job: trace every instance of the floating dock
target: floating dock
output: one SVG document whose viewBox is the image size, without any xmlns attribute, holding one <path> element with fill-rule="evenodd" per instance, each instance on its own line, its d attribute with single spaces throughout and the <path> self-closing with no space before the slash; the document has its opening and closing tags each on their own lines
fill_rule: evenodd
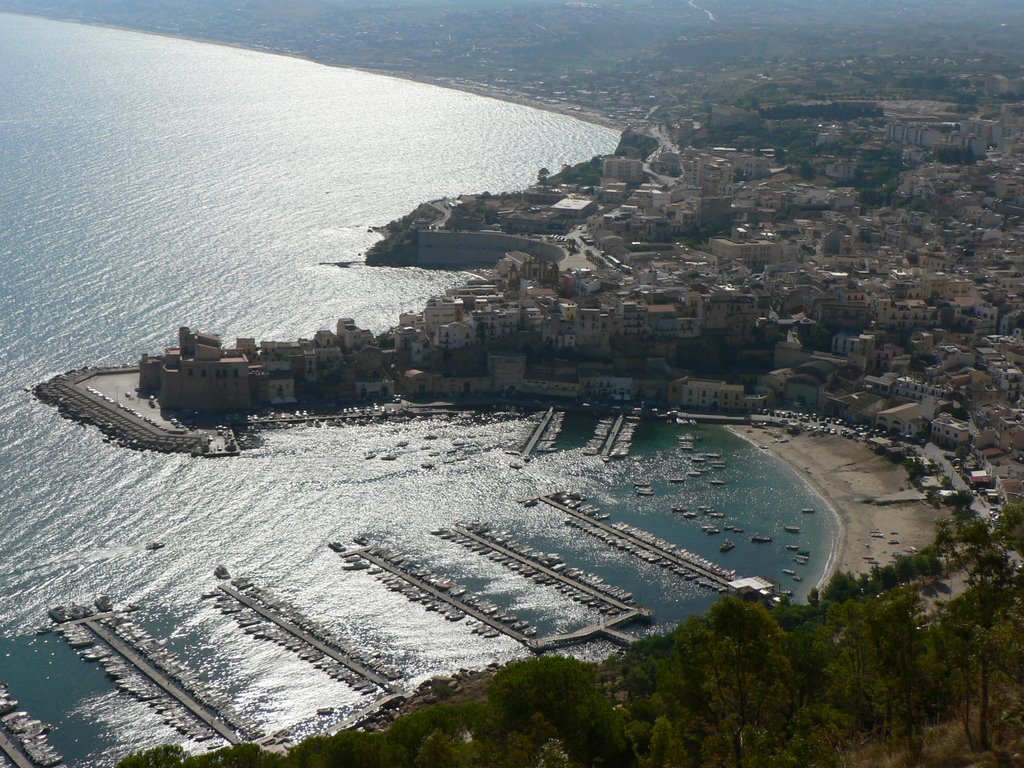
<svg viewBox="0 0 1024 768">
<path fill-rule="evenodd" d="M 286 634 L 286 640 L 290 638 L 306 646 L 306 652 L 300 654 L 315 664 L 327 657 L 370 685 L 364 690 L 357 685 L 352 686 L 366 694 L 377 688 L 395 694 L 399 689 L 390 682 L 402 675 L 386 670 L 381 663 L 377 669 L 371 668 L 371 662 L 363 660 L 356 651 L 331 634 L 325 627 L 304 616 L 295 608 L 253 586 L 247 579 L 236 579 L 230 584 L 219 584 L 219 590 Z"/>
<path fill-rule="evenodd" d="M 399 553 L 393 553 L 380 547 L 368 547 L 338 553 L 351 563 L 360 559 L 407 583 L 426 598 L 428 603 L 445 604 L 458 613 L 469 617 L 488 629 L 492 637 L 502 633 L 535 653 L 575 644 L 605 639 L 620 645 L 628 645 L 637 639 L 618 628 L 637 620 L 649 620 L 651 615 L 648 610 L 626 605 L 627 610 L 611 618 L 603 618 L 598 622 L 571 632 L 539 638 L 534 638 L 526 634 L 527 630 L 517 629 L 495 614 L 498 609 L 461 588 L 459 595 L 450 593 L 456 586 L 454 581 L 436 576 Z M 572 582 L 571 587 L 577 590 L 580 585 Z"/>
<path fill-rule="evenodd" d="M 553 494 L 538 497 L 539 501 L 566 514 L 572 524 L 623 548 L 650 563 L 659 565 L 675 572 L 693 574 L 707 585 L 713 586 L 723 591 L 732 591 L 731 583 L 737 578 L 735 572 L 724 568 L 682 548 L 660 539 L 649 532 L 623 524 L 610 525 L 580 511 L 567 502 L 566 494 Z"/>
<path fill-rule="evenodd" d="M 207 704 L 180 681 L 183 676 L 179 671 L 177 680 L 173 678 L 167 669 L 162 669 L 151 656 L 147 657 L 144 651 L 128 643 L 99 620 L 86 620 L 83 624 L 87 627 L 110 647 L 136 668 L 137 671 L 177 702 L 198 720 L 230 744 L 235 745 L 245 740 L 240 732 L 248 728 L 242 723 L 231 721 L 222 713 Z M 179 664 L 174 669 L 182 669 Z"/>
<path fill-rule="evenodd" d="M 35 719 L 27 712 L 18 710 L 19 702 L 11 697 L 7 684 L 0 682 L 0 766 L 13 766 L 17 768 L 63 768 L 63 757 L 46 741 L 51 726 Z"/>
<path fill-rule="evenodd" d="M 480 524 L 454 525 L 448 532 L 435 532 L 441 536 L 478 551 L 485 550 L 501 563 L 506 564 L 526 577 L 542 583 L 559 585 L 564 593 L 580 602 L 584 602 L 613 617 L 627 618 L 623 614 L 632 614 L 629 619 L 653 620 L 653 611 L 632 604 L 632 596 L 623 590 L 605 584 L 592 574 L 586 574 L 578 569 L 568 568 L 563 561 L 539 553 L 532 557 L 527 554 L 530 550 L 506 535 L 496 535 Z"/>
<path fill-rule="evenodd" d="M 525 460 L 529 460 L 536 451 L 551 451 L 555 440 L 563 422 L 564 414 L 551 407 L 545 412 L 527 440 L 520 452 L 521 457 Z"/>
<path fill-rule="evenodd" d="M 0 765 L 7 765 L 3 761 L 4 757 L 17 768 L 36 768 L 43 763 L 38 764 L 29 759 L 21 750 L 19 746 L 12 737 L 7 734 L 3 728 L 0 728 Z M 49 765 L 58 765 L 56 763 Z"/>
<path fill-rule="evenodd" d="M 50 610 L 50 616 L 57 624 L 57 632 L 87 661 L 98 662 L 119 687 L 164 715 L 164 722 L 199 742 L 218 735 L 230 744 L 238 744 L 256 735 L 258 728 L 236 711 L 226 697 L 218 694 L 191 672 L 163 645 L 111 607 L 108 601 L 99 612 L 85 613 L 88 609 L 81 606 L 57 607 Z M 178 715 L 172 710 L 179 705 L 192 719 Z"/>
</svg>

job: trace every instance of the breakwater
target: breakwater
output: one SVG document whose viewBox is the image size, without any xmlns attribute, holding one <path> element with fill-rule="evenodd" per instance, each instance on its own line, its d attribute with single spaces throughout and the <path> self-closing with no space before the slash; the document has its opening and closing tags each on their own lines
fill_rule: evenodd
<svg viewBox="0 0 1024 768">
<path fill-rule="evenodd" d="M 138 369 L 131 367 L 124 368 L 82 369 L 65 373 L 36 385 L 32 391 L 39 401 L 55 406 L 62 417 L 97 428 L 111 441 L 120 446 L 137 450 L 149 450 L 166 453 L 184 453 L 197 456 L 232 455 L 237 453 L 237 446 L 214 438 L 215 434 L 206 430 L 186 429 L 158 419 L 160 411 L 135 397 L 131 407 L 124 401 L 103 392 L 106 388 L 129 396 L 134 391 L 138 380 Z M 110 380 L 116 380 L 119 386 L 110 385 Z"/>
</svg>

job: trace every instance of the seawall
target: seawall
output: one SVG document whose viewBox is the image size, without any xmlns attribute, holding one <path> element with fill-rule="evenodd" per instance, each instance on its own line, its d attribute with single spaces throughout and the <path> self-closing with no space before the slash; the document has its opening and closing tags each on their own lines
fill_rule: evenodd
<svg viewBox="0 0 1024 768">
<path fill-rule="evenodd" d="M 509 251 L 520 251 L 554 263 L 565 257 L 565 251 L 555 244 L 520 236 L 501 233 L 469 232 L 451 232 L 422 230 L 418 234 L 416 265 L 421 267 L 448 268 L 460 268 L 485 266 L 492 267 Z"/>
</svg>

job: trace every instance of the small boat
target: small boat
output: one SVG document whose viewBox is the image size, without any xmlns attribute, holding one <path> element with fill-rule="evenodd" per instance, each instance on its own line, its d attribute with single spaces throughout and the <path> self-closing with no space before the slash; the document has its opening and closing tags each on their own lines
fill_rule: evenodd
<svg viewBox="0 0 1024 768">
<path fill-rule="evenodd" d="M 798 544 L 788 544 L 786 545 L 785 545 L 787 550 L 796 551 L 800 548 Z"/>
<path fill-rule="evenodd" d="M 785 531 L 791 533 L 799 533 L 801 529 L 797 526 L 793 525 L 785 525 L 784 528 Z"/>
<path fill-rule="evenodd" d="M 334 713 L 334 707 L 321 707 L 317 709 L 317 715 L 330 715 Z"/>
<path fill-rule="evenodd" d="M 535 507 L 538 503 L 538 498 L 531 498 L 522 503 L 527 507 Z"/>
<path fill-rule="evenodd" d="M 786 568 L 782 570 L 783 573 L 791 576 L 795 576 L 795 570 Z"/>
<path fill-rule="evenodd" d="M 336 552 L 341 553 L 345 552 L 346 548 L 341 542 L 335 541 L 331 541 L 328 546 Z"/>
<path fill-rule="evenodd" d="M 653 496 L 655 493 L 654 489 L 649 487 L 637 487 L 636 490 L 636 495 L 641 496 Z"/>
<path fill-rule="evenodd" d="M 811 508 L 804 508 L 800 511 L 804 514 L 811 514 L 815 513 L 815 509 Z"/>
<path fill-rule="evenodd" d="M 725 481 L 721 479 L 716 478 L 709 481 L 710 485 L 718 486 L 725 485 Z"/>
<path fill-rule="evenodd" d="M 802 576 L 798 575 L 793 575 L 792 578 L 794 581 L 798 581 L 798 582 L 803 580 Z"/>
<path fill-rule="evenodd" d="M 682 514 L 688 511 L 687 507 L 682 505 L 676 505 L 671 508 L 673 512 Z"/>
<path fill-rule="evenodd" d="M 771 536 L 767 536 L 755 534 L 756 535 L 751 536 L 751 542 L 756 543 L 769 543 L 773 541 L 773 539 Z"/>
<path fill-rule="evenodd" d="M 219 565 L 214 569 L 214 574 L 217 578 L 222 579 L 231 579 L 230 574 L 227 568 L 223 565 Z"/>
<path fill-rule="evenodd" d="M 149 543 L 144 546 L 147 551 L 156 551 L 165 547 L 165 543 L 155 541 Z"/>
<path fill-rule="evenodd" d="M 676 484 L 680 484 L 685 482 L 685 477 L 673 477 L 669 479 L 669 483 Z"/>
<path fill-rule="evenodd" d="M 731 540 L 727 539 L 719 547 L 720 552 L 724 553 L 729 551 L 735 547 L 735 544 Z"/>
</svg>

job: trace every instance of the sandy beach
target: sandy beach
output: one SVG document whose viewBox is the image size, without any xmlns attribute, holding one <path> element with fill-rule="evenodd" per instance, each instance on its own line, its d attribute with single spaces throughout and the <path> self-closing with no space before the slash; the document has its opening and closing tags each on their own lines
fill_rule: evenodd
<svg viewBox="0 0 1024 768">
<path fill-rule="evenodd" d="M 864 443 L 835 435 L 787 435 L 777 428 L 764 429 L 745 426 L 728 428 L 736 435 L 758 445 L 787 463 L 830 505 L 839 518 L 841 531 L 823 581 L 827 581 L 835 571 L 848 571 L 857 574 L 870 572 L 874 562 L 884 565 L 893 562 L 893 553 L 929 546 L 934 538 L 936 521 L 949 513 L 943 509 L 935 509 L 924 500 L 898 500 L 891 498 L 896 494 L 915 496 L 904 469 L 871 451 Z M 884 533 L 881 537 L 871 535 L 873 531 Z"/>
</svg>

